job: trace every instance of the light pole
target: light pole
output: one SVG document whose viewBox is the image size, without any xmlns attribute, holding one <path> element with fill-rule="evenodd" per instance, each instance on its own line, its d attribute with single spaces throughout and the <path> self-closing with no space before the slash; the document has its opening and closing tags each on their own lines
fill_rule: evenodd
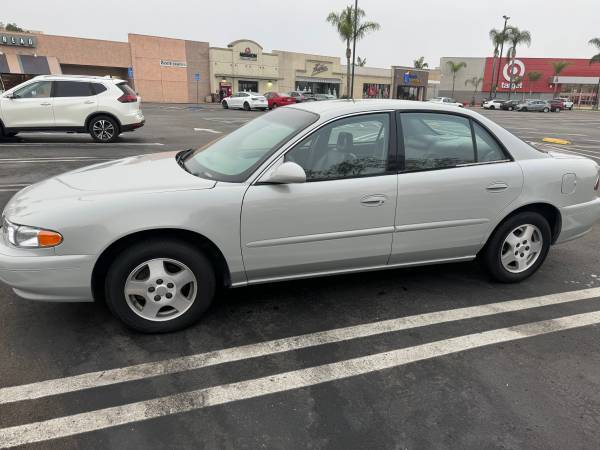
<svg viewBox="0 0 600 450">
<path fill-rule="evenodd" d="M 501 63 L 502 59 L 504 42 L 506 34 L 507 24 L 508 20 L 511 18 L 506 15 L 503 15 L 504 20 L 504 24 L 502 33 L 503 37 L 501 45 L 498 63 L 495 86 L 494 89 L 494 98 L 496 98 L 497 94 L 497 89 L 500 75 L 501 67 Z"/>
<path fill-rule="evenodd" d="M 357 30 L 358 8 L 358 0 L 355 0 L 354 14 L 353 35 L 353 44 L 352 57 L 353 55 L 352 63 L 351 86 L 349 97 L 353 99 L 353 94 L 354 80 L 355 70 L 356 48 L 356 41 L 357 37 L 356 34 Z"/>
</svg>

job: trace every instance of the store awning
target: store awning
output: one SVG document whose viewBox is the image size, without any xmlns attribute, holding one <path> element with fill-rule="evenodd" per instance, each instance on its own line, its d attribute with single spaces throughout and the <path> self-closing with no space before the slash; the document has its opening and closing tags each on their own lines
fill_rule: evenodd
<svg viewBox="0 0 600 450">
<path fill-rule="evenodd" d="M 9 73 L 10 70 L 8 64 L 6 57 L 6 55 L 2 54 L 0 54 L 0 73 Z"/>
<path fill-rule="evenodd" d="M 599 83 L 600 77 L 571 76 L 554 76 L 552 79 L 553 83 L 557 84 L 566 84 L 587 85 L 595 85 Z"/>
<path fill-rule="evenodd" d="M 20 64 L 22 69 L 22 73 L 34 75 L 46 75 L 51 73 L 49 65 L 48 60 L 45 56 L 19 55 Z"/>
<path fill-rule="evenodd" d="M 341 80 L 337 78 L 327 78 L 307 77 L 297 76 L 296 79 L 297 82 L 306 82 L 321 83 L 340 84 Z"/>
</svg>

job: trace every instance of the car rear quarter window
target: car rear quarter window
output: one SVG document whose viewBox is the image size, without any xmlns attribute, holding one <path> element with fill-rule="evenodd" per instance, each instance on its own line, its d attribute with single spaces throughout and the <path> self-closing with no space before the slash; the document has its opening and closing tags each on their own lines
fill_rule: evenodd
<svg viewBox="0 0 600 450">
<path fill-rule="evenodd" d="M 507 158 L 499 144 L 493 136 L 486 130 L 482 126 L 475 122 L 473 122 L 473 127 L 477 150 L 477 162 L 493 162 L 506 160 Z"/>
<path fill-rule="evenodd" d="M 458 115 L 435 113 L 401 113 L 401 127 L 404 146 L 404 172 L 450 168 L 464 164 L 476 163 L 475 152 L 469 119 Z"/>
<path fill-rule="evenodd" d="M 103 84 L 97 83 L 91 83 L 91 86 L 94 93 L 96 95 L 106 91 L 107 89 Z"/>
<path fill-rule="evenodd" d="M 120 83 L 116 85 L 124 94 L 129 95 L 135 96 L 137 95 L 135 91 L 126 83 Z"/>
<path fill-rule="evenodd" d="M 53 97 L 84 97 L 88 96 L 95 95 L 92 90 L 90 82 L 76 81 L 54 81 L 54 90 Z"/>
</svg>

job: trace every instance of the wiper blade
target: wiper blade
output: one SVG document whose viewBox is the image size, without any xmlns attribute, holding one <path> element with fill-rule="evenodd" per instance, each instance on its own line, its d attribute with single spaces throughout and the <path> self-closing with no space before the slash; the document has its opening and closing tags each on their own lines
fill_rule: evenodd
<svg viewBox="0 0 600 450">
<path fill-rule="evenodd" d="M 186 171 L 191 173 L 188 169 L 185 164 L 185 160 L 189 154 L 190 155 L 194 150 L 195 149 L 189 149 L 180 152 L 176 154 L 175 159 L 176 157 L 176 162 Z"/>
</svg>

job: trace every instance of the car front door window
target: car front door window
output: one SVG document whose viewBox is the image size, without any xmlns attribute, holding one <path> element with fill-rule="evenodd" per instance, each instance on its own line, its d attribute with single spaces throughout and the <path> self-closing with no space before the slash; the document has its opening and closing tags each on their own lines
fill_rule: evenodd
<svg viewBox="0 0 600 450">
<path fill-rule="evenodd" d="M 390 118 L 388 113 L 379 113 L 342 119 L 325 126 L 304 140 L 293 149 L 287 153 L 285 160 L 298 163 L 306 171 L 307 181 L 318 181 L 367 176 L 382 175 L 388 173 L 388 157 Z"/>
<path fill-rule="evenodd" d="M 49 98 L 51 94 L 52 86 L 52 81 L 43 81 L 41 82 L 33 83 L 22 88 L 14 92 L 17 98 Z"/>
</svg>

